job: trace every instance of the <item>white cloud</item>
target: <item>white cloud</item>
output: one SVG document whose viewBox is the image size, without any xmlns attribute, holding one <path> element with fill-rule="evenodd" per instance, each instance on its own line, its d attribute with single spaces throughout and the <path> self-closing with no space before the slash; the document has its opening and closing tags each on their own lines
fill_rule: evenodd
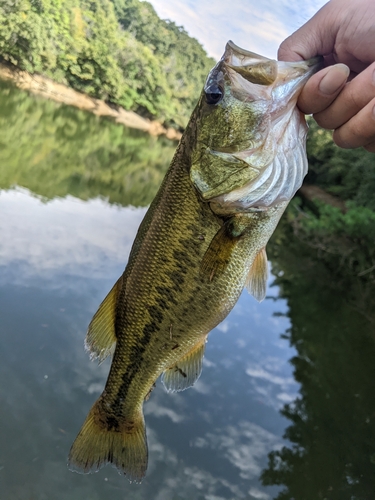
<svg viewBox="0 0 375 500">
<path fill-rule="evenodd" d="M 182 498 L 195 498 L 199 495 L 206 500 L 222 500 L 221 495 L 224 489 L 227 493 L 224 498 L 235 498 L 239 500 L 247 497 L 240 487 L 219 476 L 213 475 L 209 470 L 187 465 L 183 459 L 179 459 L 173 451 L 162 443 L 154 430 L 148 427 L 147 434 L 149 443 L 150 455 L 150 461 L 147 474 L 149 478 L 153 473 L 157 475 L 157 481 L 149 482 L 153 489 L 152 494 L 148 495 L 147 489 L 145 495 L 138 498 L 152 498 L 156 500 L 160 500 L 169 499 L 176 496 L 176 490 Z"/>
<path fill-rule="evenodd" d="M 216 365 L 215 363 L 211 361 L 205 356 L 203 359 L 203 366 L 208 368 L 213 367 L 217 366 Z"/>
<path fill-rule="evenodd" d="M 266 404 L 278 410 L 284 403 L 289 403 L 295 400 L 298 395 L 298 384 L 286 368 L 280 358 L 267 356 L 263 359 L 261 363 L 257 362 L 248 365 L 246 369 L 246 373 L 251 379 L 251 384 L 255 392 L 261 396 L 261 400 Z"/>
<path fill-rule="evenodd" d="M 211 391 L 210 387 L 206 384 L 200 380 L 197 380 L 193 386 L 192 389 L 201 394 L 205 395 L 210 393 Z"/>
<path fill-rule="evenodd" d="M 51 279 L 60 272 L 76 276 L 107 277 L 113 270 L 121 273 L 124 268 L 137 230 L 146 210 L 129 207 L 124 208 L 112 205 L 101 199 L 95 199 L 85 202 L 69 196 L 63 199 L 57 198 L 46 203 L 24 189 L 0 191 L 0 232 L 1 236 L 0 249 L 0 260 L 2 267 L 15 263 L 22 266 L 22 283 L 34 276 L 47 276 Z"/>
<path fill-rule="evenodd" d="M 249 495 L 253 498 L 261 500 L 269 500 L 271 497 L 267 494 L 263 492 L 262 492 L 256 488 L 251 488 L 249 491 Z"/>
<path fill-rule="evenodd" d="M 229 322 L 225 320 L 216 327 L 217 329 L 218 330 L 224 333 L 226 333 L 229 329 Z"/>
<path fill-rule="evenodd" d="M 170 408 L 168 408 L 157 403 L 156 400 L 151 400 L 145 405 L 144 410 L 145 415 L 152 415 L 156 417 L 162 417 L 166 416 L 174 423 L 178 423 L 184 420 L 184 416 L 179 414 L 175 411 Z"/>
<path fill-rule="evenodd" d="M 256 0 L 233 0 L 229 2 L 222 0 L 214 2 L 210 0 L 176 0 L 172 3 L 168 0 L 149 0 L 161 18 L 169 19 L 184 27 L 190 35 L 198 39 L 210 55 L 218 59 L 222 55 L 226 41 L 230 38 L 238 45 L 246 49 L 259 53 L 268 57 L 276 57 L 277 48 L 284 38 L 294 31 L 311 17 L 326 1 L 322 0 L 306 0 L 302 2 L 298 0 L 264 0 L 260 2 Z"/>
<path fill-rule="evenodd" d="M 246 374 L 250 376 L 255 378 L 259 378 L 277 385 L 284 387 L 295 383 L 295 380 L 291 377 L 284 377 L 278 376 L 269 372 L 258 366 L 254 366 L 246 369 Z"/>
<path fill-rule="evenodd" d="M 290 403 L 294 401 L 295 401 L 298 396 L 298 394 L 297 393 L 291 394 L 282 392 L 277 395 L 277 398 L 283 403 Z"/>
<path fill-rule="evenodd" d="M 184 472 L 187 477 L 189 482 L 194 485 L 197 490 L 205 492 L 205 497 L 206 499 L 215 492 L 215 490 L 221 488 L 219 486 L 227 488 L 238 499 L 246 497 L 245 496 L 237 485 L 234 485 L 223 479 L 219 477 L 215 477 L 206 471 L 195 467 L 185 467 Z"/>
<path fill-rule="evenodd" d="M 215 450 L 219 450 L 224 457 L 234 466 L 240 471 L 240 476 L 245 479 L 254 479 L 258 477 L 262 469 L 262 463 L 271 449 L 279 449 L 281 445 L 281 439 L 259 426 L 251 422 L 244 421 L 234 426 L 228 426 L 224 429 L 216 429 L 212 432 L 207 433 L 204 437 L 200 437 L 195 441 L 194 445 L 199 448 L 211 448 Z"/>
</svg>

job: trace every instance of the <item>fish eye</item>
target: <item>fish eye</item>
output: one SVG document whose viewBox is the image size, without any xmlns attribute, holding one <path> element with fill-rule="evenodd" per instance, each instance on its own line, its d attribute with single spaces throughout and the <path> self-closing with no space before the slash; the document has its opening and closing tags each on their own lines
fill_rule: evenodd
<svg viewBox="0 0 375 500">
<path fill-rule="evenodd" d="M 213 83 L 204 89 L 206 102 L 211 105 L 213 105 L 219 103 L 222 99 L 224 95 L 222 88 L 215 83 Z"/>
</svg>

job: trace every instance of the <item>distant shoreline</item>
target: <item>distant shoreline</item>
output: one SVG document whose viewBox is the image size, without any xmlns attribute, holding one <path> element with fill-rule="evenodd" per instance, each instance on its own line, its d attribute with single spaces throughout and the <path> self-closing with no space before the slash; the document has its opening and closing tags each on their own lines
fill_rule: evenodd
<svg viewBox="0 0 375 500">
<path fill-rule="evenodd" d="M 90 112 L 98 116 L 105 116 L 124 126 L 141 130 L 155 136 L 164 135 L 169 139 L 174 140 L 179 140 L 182 134 L 178 131 L 172 128 L 166 128 L 159 122 L 146 119 L 131 111 L 127 111 L 120 107 L 112 107 L 103 101 L 90 97 L 85 94 L 78 92 L 63 84 L 57 83 L 47 77 L 42 76 L 38 74 L 31 74 L 12 65 L 0 62 L 0 80 L 12 82 L 18 88 L 57 102 L 72 106 L 82 110 Z"/>
</svg>

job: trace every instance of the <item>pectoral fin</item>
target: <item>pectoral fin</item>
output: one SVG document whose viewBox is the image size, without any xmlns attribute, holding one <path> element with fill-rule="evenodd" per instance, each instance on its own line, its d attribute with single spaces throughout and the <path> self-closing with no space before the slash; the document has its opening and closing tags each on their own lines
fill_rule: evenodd
<svg viewBox="0 0 375 500">
<path fill-rule="evenodd" d="M 257 255 L 251 267 L 247 277 L 246 283 L 246 287 L 249 293 L 253 295 L 256 300 L 260 302 L 265 299 L 266 293 L 267 284 L 268 276 L 268 267 L 266 251 L 265 246 Z"/>
<path fill-rule="evenodd" d="M 115 318 L 117 297 L 122 283 L 122 277 L 115 284 L 101 304 L 97 312 L 96 312 L 89 325 L 85 340 L 85 347 L 90 353 L 90 359 L 98 359 L 100 363 L 110 354 L 112 354 L 114 350 L 116 342 L 115 327 Z"/>
<path fill-rule="evenodd" d="M 220 275 L 225 269 L 229 262 L 232 251 L 236 243 L 234 239 L 229 237 L 226 233 L 225 227 L 223 226 L 214 237 L 206 251 L 201 263 L 200 270 L 200 275 L 204 278 L 211 282 L 216 275 Z"/>
<path fill-rule="evenodd" d="M 219 276 L 226 268 L 229 264 L 232 253 L 244 231 L 246 230 L 246 226 L 240 217 L 234 217 L 227 220 L 223 226 L 221 227 L 212 240 L 203 257 L 200 268 L 200 275 L 209 281 L 213 280 L 215 276 Z"/>
<path fill-rule="evenodd" d="M 167 391 L 173 392 L 185 390 L 193 385 L 199 377 L 201 373 L 206 340 L 206 337 L 201 341 L 189 352 L 175 364 L 163 372 L 162 381 Z"/>
</svg>

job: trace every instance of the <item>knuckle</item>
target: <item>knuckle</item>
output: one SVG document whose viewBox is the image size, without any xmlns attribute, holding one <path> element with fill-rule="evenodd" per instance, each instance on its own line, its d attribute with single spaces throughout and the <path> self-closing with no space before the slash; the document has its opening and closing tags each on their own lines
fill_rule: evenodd
<svg viewBox="0 0 375 500">
<path fill-rule="evenodd" d="M 278 50 L 278 59 L 282 61 L 287 61 L 294 57 L 295 59 L 296 57 L 296 53 L 295 49 L 293 45 L 292 37 L 290 36 L 281 43 Z M 298 60 L 298 55 L 297 58 Z"/>
<path fill-rule="evenodd" d="M 315 120 L 320 127 L 325 128 L 324 125 L 324 121 L 325 121 L 323 117 L 322 119 L 321 113 L 316 113 L 318 114 L 314 114 L 313 116 Z"/>
<path fill-rule="evenodd" d="M 365 150 L 371 153 L 375 153 L 375 141 L 365 146 L 364 147 Z"/>
<path fill-rule="evenodd" d="M 346 96 L 347 101 L 346 105 L 352 109 L 354 109 L 358 110 L 362 108 L 364 104 L 363 99 L 364 95 L 363 94 L 363 88 L 362 90 L 357 88 L 357 86 L 352 84 L 354 83 L 350 81 L 347 85 L 347 89 Z"/>
<path fill-rule="evenodd" d="M 313 115 L 314 118 L 318 125 L 323 128 L 328 129 L 332 129 L 334 128 L 332 124 L 332 117 L 327 113 L 323 111 Z"/>
<path fill-rule="evenodd" d="M 375 97 L 375 86 L 373 80 L 373 75 L 375 68 L 375 63 L 372 63 L 368 68 L 351 81 L 347 83 L 345 89 L 345 93 L 346 105 L 350 106 L 358 110 L 364 107 L 369 101 Z"/>
<path fill-rule="evenodd" d="M 344 131 L 340 128 L 335 130 L 334 129 L 333 135 L 332 137 L 335 144 L 339 147 L 343 149 L 351 149 L 355 147 L 357 147 L 351 139 L 353 139 L 353 135 L 348 130 Z"/>
</svg>

